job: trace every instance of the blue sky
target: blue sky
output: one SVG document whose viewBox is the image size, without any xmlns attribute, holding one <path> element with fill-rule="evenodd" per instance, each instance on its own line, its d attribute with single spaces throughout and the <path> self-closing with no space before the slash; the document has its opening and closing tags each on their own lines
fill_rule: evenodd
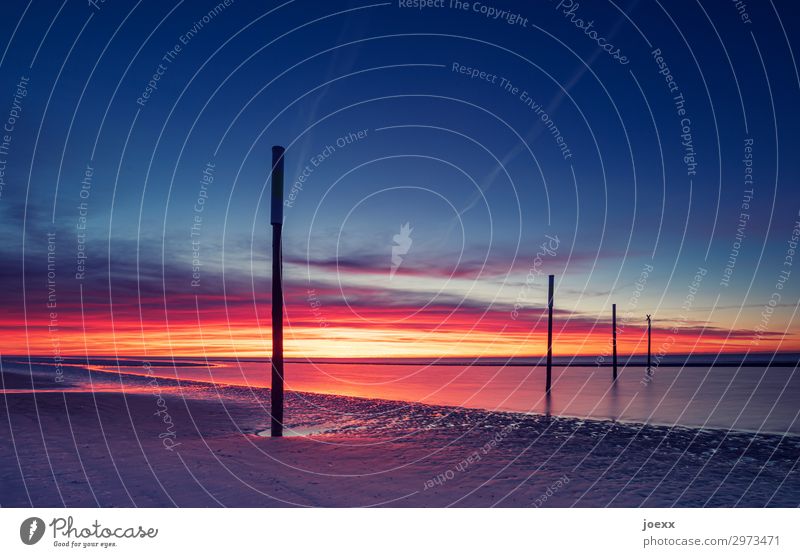
<svg viewBox="0 0 800 557">
<path fill-rule="evenodd" d="M 143 291 L 164 300 L 159 323 L 197 294 L 210 309 L 236 295 L 260 313 L 269 278 L 268 177 L 271 145 L 285 144 L 287 192 L 309 164 L 313 167 L 285 218 L 285 273 L 299 300 L 287 310 L 298 319 L 309 316 L 302 292 L 310 285 L 322 288 L 334 322 L 358 303 L 376 308 L 400 306 L 415 316 L 431 303 L 480 308 L 506 314 L 518 296 L 541 242 L 558 237 L 558 253 L 544 257 L 539 271 L 558 275 L 559 303 L 581 324 L 607 319 L 610 303 L 626 304 L 645 265 L 653 268 L 636 311 L 653 312 L 664 320 L 734 330 L 754 329 L 774 290 L 798 214 L 797 96 L 800 83 L 794 61 L 797 9 L 790 1 L 748 5 L 746 23 L 731 3 L 585 2 L 571 12 L 558 2 L 498 2 L 482 4 L 527 17 L 527 26 L 489 19 L 477 9 L 407 9 L 393 3 L 343 2 L 231 3 L 215 10 L 216 2 L 109 2 L 100 4 L 37 2 L 4 6 L 3 37 L 13 36 L 2 59 L 2 91 L 9 107 L 20 76 L 31 79 L 11 146 L 0 207 L 3 216 L 6 302 L 16 322 L 28 315 L 18 302 L 23 281 L 30 297 L 40 288 L 46 231 L 58 231 L 59 291 L 67 320 L 73 312 L 81 283 L 73 278 L 80 183 L 89 165 L 94 171 L 88 204 L 86 296 L 95 302 L 99 318 L 109 319 L 113 299 L 135 314 Z M 206 192 L 200 237 L 202 287 L 191 287 L 191 228 L 204 170 L 210 161 L 215 180 Z M 734 245 L 745 193 L 744 144 L 752 138 L 754 193 L 729 286 L 720 285 Z M 797 277 L 791 277 L 768 328 L 773 335 L 789 330 L 788 348 L 796 348 Z M 392 238 L 407 221 L 414 241 L 396 277 L 388 279 Z M 652 53 L 659 49 L 686 102 L 682 116 Z M 688 318 L 679 309 L 699 266 L 708 271 Z M 622 65 L 575 23 L 580 18 L 630 61 Z M 534 318 L 541 309 L 545 282 L 538 276 L 524 305 Z M 697 172 L 688 176 L 681 120 L 688 119 Z M 471 79 L 453 67 L 473 67 L 497 79 Z M 148 99 L 138 103 L 155 73 L 160 76 Z M 315 167 L 311 161 L 330 145 L 336 147 Z M 566 160 L 549 120 L 570 150 Z M 162 59 L 176 44 L 182 47 L 169 62 Z M 503 78 L 519 89 L 513 92 L 501 86 Z M 363 137 L 336 145 L 359 130 Z"/>
</svg>

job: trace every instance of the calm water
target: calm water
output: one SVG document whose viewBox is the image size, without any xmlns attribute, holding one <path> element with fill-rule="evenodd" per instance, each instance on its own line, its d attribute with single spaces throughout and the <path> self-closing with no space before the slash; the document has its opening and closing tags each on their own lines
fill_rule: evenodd
<svg viewBox="0 0 800 557">
<path fill-rule="evenodd" d="M 422 364 L 405 365 L 286 363 L 286 389 L 311 392 L 506 411 L 542 413 L 581 418 L 611 419 L 646 423 L 800 434 L 800 378 L 794 367 L 714 367 L 658 367 L 649 378 L 641 366 L 622 369 L 616 385 L 611 382 L 611 369 L 592 366 L 554 368 L 553 393 L 549 401 L 544 395 L 545 368 L 541 367 L 468 366 L 462 365 L 431 366 Z M 269 363 L 247 363 L 216 362 L 210 366 L 176 367 L 152 367 L 153 374 L 162 377 L 264 387 L 269 387 Z M 141 374 L 142 367 L 119 367 L 123 373 Z"/>
</svg>

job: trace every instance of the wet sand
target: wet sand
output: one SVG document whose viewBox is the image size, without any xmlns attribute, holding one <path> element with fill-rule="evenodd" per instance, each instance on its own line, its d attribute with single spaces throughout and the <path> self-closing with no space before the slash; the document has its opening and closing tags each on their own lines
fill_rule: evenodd
<svg viewBox="0 0 800 557">
<path fill-rule="evenodd" d="M 268 390 L 122 378 L 120 392 L 86 390 L 85 385 L 67 382 L 56 386 L 64 391 L 52 392 L 53 382 L 44 369 L 32 381 L 23 368 L 3 372 L 4 388 L 18 391 L 0 396 L 0 504 L 4 506 L 193 506 L 482 506 L 797 506 L 800 502 L 800 441 L 797 437 L 616 423 L 609 421 L 581 420 L 292 392 L 287 397 L 288 434 L 283 440 L 262 435 L 269 422 Z M 33 386 L 40 392 L 18 392 Z"/>
</svg>

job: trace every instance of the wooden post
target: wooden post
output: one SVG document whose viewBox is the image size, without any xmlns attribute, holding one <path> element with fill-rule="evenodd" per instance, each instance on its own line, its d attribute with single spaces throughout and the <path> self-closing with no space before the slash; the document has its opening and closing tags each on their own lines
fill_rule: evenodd
<svg viewBox="0 0 800 557">
<path fill-rule="evenodd" d="M 651 373 L 651 315 L 647 313 L 647 323 L 648 327 L 647 334 L 648 338 L 647 343 L 647 372 L 649 376 Z"/>
<path fill-rule="evenodd" d="M 546 373 L 546 393 L 550 395 L 552 383 L 552 344 L 553 312 L 554 284 L 554 275 L 548 275 L 548 325 L 547 348 Z"/>
<path fill-rule="evenodd" d="M 282 252 L 281 241 L 283 218 L 284 147 L 274 146 L 272 150 L 271 194 L 271 223 L 273 231 L 272 244 L 272 347 L 271 366 L 272 370 L 271 383 L 271 437 L 283 437 L 284 385 L 283 330 Z"/>
<path fill-rule="evenodd" d="M 618 374 L 617 347 L 617 335 L 616 312 L 616 304 L 612 304 L 612 344 L 613 354 L 612 358 L 613 372 L 613 380 L 616 381 Z"/>
</svg>

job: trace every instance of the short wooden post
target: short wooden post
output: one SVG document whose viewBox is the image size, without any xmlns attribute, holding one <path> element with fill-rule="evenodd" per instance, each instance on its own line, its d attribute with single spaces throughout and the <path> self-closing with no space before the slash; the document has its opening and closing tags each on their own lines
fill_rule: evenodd
<svg viewBox="0 0 800 557">
<path fill-rule="evenodd" d="M 613 373 L 613 380 L 616 381 L 618 374 L 617 345 L 617 327 L 616 318 L 617 314 L 616 309 L 616 304 L 612 304 L 612 347 L 613 353 L 612 357 Z"/>
<path fill-rule="evenodd" d="M 647 371 L 648 375 L 652 374 L 651 365 L 651 315 L 647 313 L 647 323 L 648 327 L 647 334 Z"/>
<path fill-rule="evenodd" d="M 554 283 L 554 275 L 548 275 L 548 325 L 547 348 L 546 373 L 546 392 L 548 395 L 551 391 L 552 383 L 552 345 L 553 313 Z"/>
</svg>

